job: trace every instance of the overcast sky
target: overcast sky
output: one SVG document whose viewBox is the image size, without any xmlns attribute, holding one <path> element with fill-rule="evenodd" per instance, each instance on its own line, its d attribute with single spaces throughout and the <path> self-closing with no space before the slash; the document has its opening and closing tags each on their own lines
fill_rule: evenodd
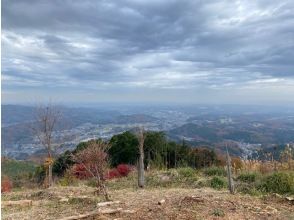
<svg viewBox="0 0 294 220">
<path fill-rule="evenodd" d="M 7 103 L 31 102 L 50 98 L 64 103 L 71 102 L 81 103 L 86 102 L 121 102 L 198 103 L 277 104 L 294 103 L 294 0 L 219 1 L 199 0 L 143 0 L 67 1 L 63 0 L 27 1 L 2 0 L 2 102 Z"/>
</svg>

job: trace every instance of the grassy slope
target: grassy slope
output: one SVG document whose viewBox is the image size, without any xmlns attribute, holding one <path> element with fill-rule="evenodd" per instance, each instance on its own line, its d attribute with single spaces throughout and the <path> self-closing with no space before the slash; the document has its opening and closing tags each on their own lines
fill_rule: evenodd
<svg viewBox="0 0 294 220">
<path fill-rule="evenodd" d="M 35 171 L 36 165 L 35 163 L 28 161 L 21 161 L 6 159 L 2 159 L 1 162 L 1 171 L 2 171 L 1 175 L 3 176 L 7 176 L 12 179 L 16 178 L 20 175 L 32 173 Z"/>
</svg>

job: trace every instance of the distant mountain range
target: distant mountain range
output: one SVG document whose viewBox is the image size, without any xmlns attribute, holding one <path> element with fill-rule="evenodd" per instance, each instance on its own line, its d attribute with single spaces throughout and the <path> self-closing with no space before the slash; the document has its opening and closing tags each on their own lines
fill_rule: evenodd
<svg viewBox="0 0 294 220">
<path fill-rule="evenodd" d="M 157 118 L 148 115 L 142 114 L 122 115 L 117 111 L 96 109 L 94 108 L 76 108 L 60 107 L 60 111 L 62 112 L 62 123 L 59 124 L 59 130 L 67 129 L 71 129 L 86 123 L 99 124 L 117 124 L 140 123 L 144 123 L 153 122 L 157 120 Z M 32 140 L 32 132 L 30 128 L 30 124 L 35 120 L 36 107 L 29 106 L 13 105 L 2 105 L 2 132 L 1 136 L 3 145 L 8 146 L 15 143 L 30 143 Z"/>
<path fill-rule="evenodd" d="M 73 139 L 67 142 L 68 148 L 72 147 L 79 141 L 95 137 L 109 138 L 113 135 L 133 128 L 139 124 L 143 124 L 146 128 L 151 130 L 164 131 L 169 139 L 179 142 L 185 141 L 194 147 L 205 146 L 222 151 L 224 150 L 225 142 L 231 142 L 229 147 L 232 154 L 237 155 L 246 155 L 250 154 L 257 149 L 267 149 L 271 152 L 274 146 L 279 146 L 278 149 L 282 149 L 285 144 L 294 142 L 294 111 L 289 111 L 277 112 L 277 110 L 271 112 L 267 110 L 264 114 L 261 110 L 254 112 L 251 107 L 249 111 L 241 111 L 240 107 L 227 110 L 220 107 L 216 108 L 203 107 L 189 108 L 185 109 L 184 107 L 176 108 L 130 108 L 130 111 L 119 112 L 119 108 L 115 110 L 111 109 L 109 110 L 101 108 L 80 108 L 60 107 L 64 117 L 58 128 L 61 134 L 64 129 L 71 132 Z M 33 152 L 33 148 L 38 148 L 37 144 L 33 142 L 33 136 L 30 125 L 34 120 L 36 108 L 32 106 L 10 105 L 2 105 L 2 146 L 13 155 L 16 154 L 27 155 Z"/>
</svg>

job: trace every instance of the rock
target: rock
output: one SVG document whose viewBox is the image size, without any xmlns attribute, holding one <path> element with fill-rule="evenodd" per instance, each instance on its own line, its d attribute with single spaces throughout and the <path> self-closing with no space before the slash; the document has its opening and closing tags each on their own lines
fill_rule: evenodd
<svg viewBox="0 0 294 220">
<path fill-rule="evenodd" d="M 170 181 L 170 177 L 166 175 L 160 175 L 159 178 L 160 176 L 160 181 L 165 182 L 166 182 Z"/>
</svg>

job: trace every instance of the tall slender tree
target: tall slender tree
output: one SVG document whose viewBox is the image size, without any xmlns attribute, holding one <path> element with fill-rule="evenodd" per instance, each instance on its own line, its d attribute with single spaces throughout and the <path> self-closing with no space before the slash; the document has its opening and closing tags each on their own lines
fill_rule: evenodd
<svg viewBox="0 0 294 220">
<path fill-rule="evenodd" d="M 46 150 L 47 156 L 45 163 L 46 170 L 47 176 L 45 186 L 50 187 L 52 186 L 53 182 L 52 170 L 53 164 L 53 148 L 55 143 L 54 132 L 55 132 L 57 127 L 57 123 L 60 122 L 62 114 L 60 109 L 56 106 L 50 103 L 46 105 L 41 105 L 36 107 L 35 121 L 31 123 L 33 123 L 32 127 L 33 131 L 39 142 L 44 148 Z"/>
</svg>

